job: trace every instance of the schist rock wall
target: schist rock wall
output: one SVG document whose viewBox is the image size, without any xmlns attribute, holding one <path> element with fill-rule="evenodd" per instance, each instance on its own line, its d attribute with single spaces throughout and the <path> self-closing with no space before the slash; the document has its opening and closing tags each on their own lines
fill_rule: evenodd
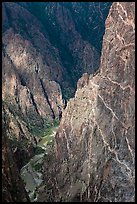
<svg viewBox="0 0 137 204">
<path fill-rule="evenodd" d="M 19 166 L 24 165 L 23 158 L 27 158 L 24 156 L 20 160 L 20 156 L 29 154 L 29 158 L 33 153 L 33 148 L 38 140 L 37 136 L 37 132 L 31 130 L 43 128 L 53 122 L 53 120 L 58 120 L 62 117 L 62 113 L 66 105 L 66 101 L 63 99 L 67 99 L 73 96 L 76 88 L 76 83 L 79 78 L 85 72 L 90 73 L 94 73 L 99 66 L 100 60 L 100 54 L 102 39 L 104 31 L 105 20 L 108 14 L 111 3 L 78 3 L 44 2 L 40 3 L 22 2 L 18 3 L 12 2 L 7 2 L 2 4 L 2 70 L 2 93 L 4 112 L 8 121 L 8 135 L 10 139 L 14 139 L 14 149 L 20 162 Z M 89 42 L 89 35 L 83 33 L 83 30 L 87 31 L 92 30 Z M 16 143 L 23 144 L 16 150 Z M 87 12 L 83 15 L 83 8 Z M 94 43 L 98 41 L 98 46 Z"/>
<path fill-rule="evenodd" d="M 31 120 L 31 115 L 45 117 L 48 119 L 59 118 L 60 112 L 63 107 L 62 93 L 61 95 L 60 85 L 55 81 L 57 80 L 62 81 L 62 68 L 60 64 L 58 59 L 57 52 L 50 44 L 46 38 L 42 34 L 42 26 L 38 20 L 26 10 L 15 3 L 3 3 L 3 53 L 4 51 L 3 60 L 3 97 L 6 102 L 8 96 L 12 102 L 16 97 L 16 103 L 13 101 L 12 103 L 17 107 L 21 109 L 22 114 Z M 8 89 L 12 85 L 12 93 L 10 93 Z M 9 18 L 8 19 L 9 27 L 6 27 L 7 23 L 5 19 Z M 9 65 L 7 64 L 11 64 L 11 69 L 9 69 Z"/>
<path fill-rule="evenodd" d="M 46 38 L 42 33 L 42 24 L 29 12 L 27 10 L 15 3 L 11 2 L 12 3 L 3 3 L 3 35 L 2 41 L 3 45 L 2 62 L 2 96 L 4 108 L 3 114 L 5 115 L 7 121 L 7 134 L 10 140 L 12 148 L 17 160 L 17 165 L 20 169 L 34 154 L 34 148 L 39 138 L 37 135 L 37 131 L 31 131 L 34 129 L 42 129 L 46 124 L 50 124 L 54 119 L 56 120 L 60 119 L 64 107 L 64 103 L 60 86 L 56 81 L 57 80 L 61 81 L 62 73 L 62 67 L 58 59 L 56 50 L 50 44 Z"/>
<path fill-rule="evenodd" d="M 103 40 L 103 47 L 99 72 L 95 75 L 91 75 L 85 74 L 78 82 L 77 90 L 74 98 L 70 99 L 65 110 L 57 133 L 55 137 L 55 144 L 54 149 L 55 157 L 51 156 L 44 164 L 45 172 L 44 176 L 45 184 L 40 189 L 39 201 L 76 201 L 99 202 L 134 202 L 135 196 L 135 107 L 135 2 L 116 2 L 112 4 L 106 23 L 105 34 Z"/>
<path fill-rule="evenodd" d="M 25 190 L 25 186 L 19 174 L 18 168 L 17 168 L 15 160 L 13 154 L 12 150 L 11 150 L 7 135 L 6 134 L 6 128 L 7 128 L 5 123 L 3 119 L 2 128 L 2 202 L 30 202 L 29 198 L 26 191 Z"/>
</svg>

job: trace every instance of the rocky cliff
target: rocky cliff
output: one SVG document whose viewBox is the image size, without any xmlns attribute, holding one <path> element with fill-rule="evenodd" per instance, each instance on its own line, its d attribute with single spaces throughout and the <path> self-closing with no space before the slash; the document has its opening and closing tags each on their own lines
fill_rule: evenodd
<svg viewBox="0 0 137 204">
<path fill-rule="evenodd" d="M 8 134 L 18 159 L 19 167 L 23 165 L 26 160 L 27 154 L 29 154 L 29 159 L 34 152 L 33 148 L 39 139 L 38 135 L 38 131 L 44 131 L 45 128 L 49 127 L 53 120 L 60 120 L 63 111 L 66 105 L 65 99 L 67 99 L 73 96 L 75 91 L 77 81 L 84 72 L 93 73 L 99 67 L 100 59 L 100 50 L 104 28 L 104 23 L 111 3 L 79 3 L 43 2 L 39 3 L 23 2 L 18 3 L 12 2 L 6 2 L 2 4 L 2 59 L 2 95 L 4 107 L 4 113 L 8 122 Z M 90 27 L 93 31 L 89 41 L 89 35 L 84 35 L 83 30 L 87 30 L 89 33 Z M 84 24 L 80 17 L 83 13 L 83 9 L 87 11 L 82 18 L 84 19 Z M 98 42 L 99 46 L 95 45 L 94 41 Z"/>
<path fill-rule="evenodd" d="M 6 128 L 7 128 L 5 123 L 3 119 L 2 130 L 2 202 L 28 202 L 30 201 L 26 191 L 25 192 L 25 187 L 23 181 L 22 181 L 14 158 L 13 153 L 10 147 L 10 146 L 6 132 Z"/>
<path fill-rule="evenodd" d="M 134 202 L 135 196 L 135 108 L 135 2 L 115 2 L 111 7 L 105 26 L 105 34 L 103 40 L 103 47 L 99 72 L 94 75 L 90 75 L 86 74 L 79 80 L 76 93 L 74 98 L 70 99 L 65 110 L 57 133 L 55 139 L 55 158 L 50 158 L 45 161 L 45 170 L 46 174 L 44 175 L 45 185 L 40 190 L 39 201 L 70 201 L 105 202 Z"/>
</svg>

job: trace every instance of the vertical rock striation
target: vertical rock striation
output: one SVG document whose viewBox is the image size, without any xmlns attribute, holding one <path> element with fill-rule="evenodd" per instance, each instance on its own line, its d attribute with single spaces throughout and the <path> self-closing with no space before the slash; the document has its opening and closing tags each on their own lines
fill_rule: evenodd
<svg viewBox="0 0 137 204">
<path fill-rule="evenodd" d="M 106 25 L 105 34 L 103 40 L 103 47 L 101 59 L 101 63 L 99 73 L 89 76 L 85 74 L 82 79 L 79 80 L 77 90 L 74 98 L 69 101 L 65 110 L 57 133 L 55 139 L 55 150 L 56 160 L 50 165 L 51 161 L 45 161 L 45 189 L 41 192 L 39 197 L 40 201 L 67 201 L 108 202 L 134 202 L 135 196 L 135 108 L 135 2 L 115 2 L 111 7 L 109 14 L 106 21 Z"/>
<path fill-rule="evenodd" d="M 9 144 L 8 138 L 6 134 L 6 126 L 3 120 L 2 131 L 2 202 L 28 202 L 30 201 L 26 191 L 25 192 L 25 187 L 23 182 L 19 174 L 18 168 L 17 168 L 14 157 Z"/>
<path fill-rule="evenodd" d="M 96 39 L 101 45 L 104 28 L 104 23 L 109 9 L 110 3 L 80 3 L 76 4 L 73 2 L 64 3 L 60 2 L 18 2 L 3 2 L 2 7 L 2 92 L 3 103 L 5 108 L 6 118 L 9 122 L 8 135 L 12 141 L 15 148 L 19 145 L 15 152 L 18 159 L 19 167 L 25 163 L 27 155 L 31 156 L 33 153 L 33 147 L 35 147 L 35 137 L 38 136 L 38 131 L 40 130 L 44 131 L 54 120 L 60 120 L 66 104 L 66 99 L 67 99 L 73 96 L 76 88 L 76 83 L 79 78 L 84 72 L 93 73 L 99 67 L 100 59 L 100 49 L 92 44 L 94 35 Z M 94 30 L 90 42 L 87 37 L 83 38 L 82 29 L 89 30 Z M 82 17 L 87 24 L 82 24 L 82 19 L 78 17 L 83 13 L 83 9 L 88 11 Z M 97 11 L 93 14 L 93 10 Z"/>
</svg>

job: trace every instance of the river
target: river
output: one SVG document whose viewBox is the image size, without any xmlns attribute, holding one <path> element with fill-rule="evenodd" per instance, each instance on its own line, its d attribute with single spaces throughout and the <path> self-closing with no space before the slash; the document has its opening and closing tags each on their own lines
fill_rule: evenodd
<svg viewBox="0 0 137 204">
<path fill-rule="evenodd" d="M 42 169 L 43 163 L 43 159 L 45 155 L 48 155 L 49 150 L 50 150 L 54 140 L 55 135 L 57 131 L 58 127 L 56 126 L 57 127 L 53 127 L 50 135 L 47 135 L 41 138 L 43 139 L 36 145 L 39 147 L 43 149 L 44 151 L 45 152 L 36 155 L 32 158 L 30 160 L 24 167 L 23 166 L 20 172 L 22 178 L 25 184 L 26 191 L 27 191 L 30 198 L 31 202 L 37 202 L 37 188 L 41 185 L 43 181 L 42 176 L 43 178 Z"/>
</svg>

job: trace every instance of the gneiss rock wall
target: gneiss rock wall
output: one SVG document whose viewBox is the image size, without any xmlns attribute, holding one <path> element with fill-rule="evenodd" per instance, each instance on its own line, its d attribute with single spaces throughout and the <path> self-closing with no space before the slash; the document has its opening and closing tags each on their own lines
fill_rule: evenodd
<svg viewBox="0 0 137 204">
<path fill-rule="evenodd" d="M 15 148 L 12 148 L 18 159 L 18 167 L 22 166 L 26 161 L 27 154 L 29 154 L 29 159 L 33 152 L 33 148 L 39 139 L 37 130 L 41 130 L 44 131 L 46 127 L 50 125 L 54 120 L 58 120 L 62 117 L 62 113 L 66 105 L 64 98 L 67 99 L 73 96 L 76 88 L 76 83 L 79 78 L 84 72 L 93 73 L 99 67 L 100 57 L 100 47 L 102 43 L 102 38 L 104 30 L 104 23 L 111 3 L 81 3 L 75 4 L 75 2 L 61 3 L 63 2 L 22 2 L 18 3 L 14 2 L 3 2 L 2 7 L 2 93 L 2 98 L 6 115 L 5 116 L 8 121 L 8 134 Z M 94 31 L 90 36 L 90 42 L 89 39 L 89 35 L 83 35 L 83 30 L 88 32 L 90 30 Z M 98 42 L 99 46 L 97 47 L 93 42 L 94 41 Z M 95 35 L 96 39 L 92 40 Z"/>
<path fill-rule="evenodd" d="M 103 47 L 101 61 L 100 72 L 93 76 L 84 75 L 82 79 L 78 83 L 78 88 L 75 95 L 75 98 L 70 100 L 65 111 L 58 131 L 55 138 L 55 150 L 56 158 L 53 164 L 50 160 L 45 162 L 45 188 L 40 194 L 39 199 L 45 201 L 70 201 L 115 202 L 130 202 L 134 201 L 135 193 L 135 186 L 134 182 L 135 176 L 135 160 L 134 156 L 135 150 L 135 21 L 135 2 L 115 2 L 112 6 L 108 17 L 106 21 L 106 25 L 105 34 L 103 40 Z M 49 163 L 52 163 L 49 169 Z"/>
<path fill-rule="evenodd" d="M 104 23 L 109 9 L 110 3 L 99 3 L 95 4 L 91 3 L 86 4 L 64 3 L 47 2 L 37 3 L 23 3 L 7 2 L 3 4 L 2 16 L 3 18 L 3 51 L 5 54 L 3 57 L 3 61 L 7 61 L 7 56 L 9 61 L 11 62 L 3 64 L 3 79 L 8 78 L 3 81 L 3 98 L 5 102 L 8 98 L 4 95 L 8 95 L 15 106 L 19 108 L 23 115 L 28 117 L 31 122 L 31 114 L 37 117 L 37 121 L 40 121 L 39 116 L 49 119 L 60 118 L 64 105 L 62 98 L 62 92 L 65 97 L 70 97 L 74 94 L 76 82 L 84 72 L 93 73 L 99 66 L 100 59 L 99 48 L 95 48 L 92 44 L 92 39 L 89 43 L 88 38 L 83 39 L 82 30 L 83 26 L 79 17 L 83 12 L 83 8 L 88 12 L 81 17 L 88 22 L 84 29 L 88 30 L 92 28 L 94 31 L 91 38 L 95 36 L 99 37 L 95 40 L 99 42 L 99 47 L 101 46 L 102 38 L 104 30 Z M 13 65 L 10 69 L 6 67 L 11 63 Z M 12 93 L 9 92 L 9 86 L 12 86 Z M 18 78 L 17 80 L 13 80 L 13 66 L 14 68 L 14 79 Z M 10 98 L 16 98 L 15 102 Z M 101 31 L 98 34 L 97 30 Z"/>
<path fill-rule="evenodd" d="M 42 126 L 44 122 L 44 119 L 50 122 L 56 119 L 60 119 L 62 111 L 64 107 L 64 103 L 62 98 L 62 94 L 60 86 L 58 82 L 62 83 L 63 77 L 63 69 L 59 58 L 57 49 L 52 46 L 47 37 L 45 33 L 45 30 L 40 21 L 26 9 L 22 7 L 16 3 L 12 2 L 3 3 L 3 47 L 2 65 L 3 69 L 2 82 L 3 100 L 12 111 L 15 112 L 20 113 L 22 116 L 21 120 L 27 120 L 31 126 Z"/>
<path fill-rule="evenodd" d="M 19 174 L 18 168 L 17 168 L 13 154 L 13 153 L 10 147 L 7 135 L 6 134 L 6 128 L 7 128 L 4 121 L 3 120 L 2 129 L 2 202 L 28 202 L 30 201 L 26 191 L 25 192 L 25 187 L 23 182 Z"/>
</svg>

